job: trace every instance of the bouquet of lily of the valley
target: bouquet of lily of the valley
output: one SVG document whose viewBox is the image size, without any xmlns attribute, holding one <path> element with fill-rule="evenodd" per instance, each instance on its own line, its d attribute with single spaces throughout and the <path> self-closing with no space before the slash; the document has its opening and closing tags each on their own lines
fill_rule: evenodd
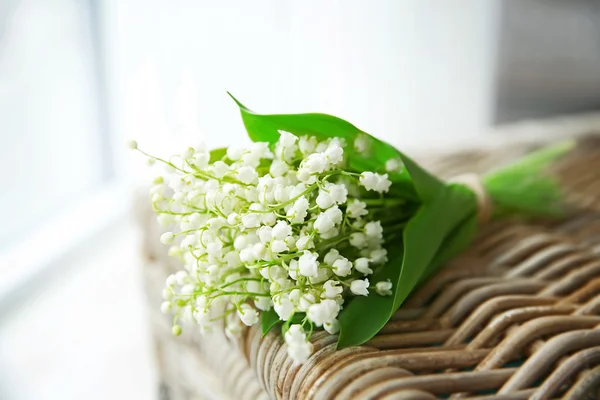
<svg viewBox="0 0 600 400">
<path fill-rule="evenodd" d="M 325 114 L 262 115 L 252 112 L 236 100 L 249 136 L 254 143 L 245 148 L 232 147 L 209 150 L 204 147 L 188 148 L 182 154 L 165 159 L 145 154 L 150 164 L 161 162 L 166 174 L 155 179 L 150 201 L 161 225 L 178 225 L 178 230 L 162 234 L 161 241 L 170 246 L 169 254 L 181 260 L 182 270 L 167 278 L 162 311 L 174 314 L 173 335 L 181 334 L 181 321 L 194 321 L 204 332 L 223 319 L 227 335 L 234 337 L 240 334 L 243 327 L 260 323 L 265 334 L 273 329 L 281 329 L 290 357 L 299 362 L 305 362 L 314 350 L 309 339 L 316 328 L 338 335 L 338 348 L 362 344 L 378 333 L 416 287 L 469 245 L 484 219 L 515 215 L 530 217 L 558 216 L 562 211 L 560 191 L 557 184 L 542 172 L 546 166 L 571 147 L 570 142 L 538 151 L 512 165 L 484 176 L 443 182 L 430 174 L 401 152 L 343 120 Z"/>
</svg>

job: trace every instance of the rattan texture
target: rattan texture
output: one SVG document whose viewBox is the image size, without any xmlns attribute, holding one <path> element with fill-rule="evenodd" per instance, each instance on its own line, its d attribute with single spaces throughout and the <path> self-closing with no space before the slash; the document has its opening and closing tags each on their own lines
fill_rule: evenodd
<svg viewBox="0 0 600 400">
<path fill-rule="evenodd" d="M 229 342 L 218 329 L 212 335 L 202 337 L 195 329 L 187 329 L 183 336 L 175 339 L 170 334 L 170 319 L 155 312 L 152 317 L 164 397 L 174 399 L 219 398 L 248 399 L 432 399 L 443 397 L 454 399 L 574 399 L 597 398 L 600 385 L 600 219 L 600 136 L 580 136 L 578 147 L 551 171 L 560 181 L 572 207 L 569 217 L 559 221 L 498 221 L 486 224 L 469 250 L 449 264 L 411 296 L 380 333 L 365 345 L 335 351 L 336 337 L 320 331 L 312 336 L 315 352 L 305 365 L 296 365 L 287 357 L 285 344 L 277 333 L 270 333 L 263 338 L 258 327 L 250 328 L 238 343 Z M 422 157 L 418 160 L 445 179 L 466 172 L 484 172 L 540 146 L 536 141 L 503 146 L 492 149 L 463 151 L 442 157 Z M 144 252 L 147 262 L 146 279 L 151 308 L 158 310 L 163 279 L 176 267 L 157 241 L 158 227 L 146 222 L 144 230 Z M 148 222 L 152 218 L 144 211 L 140 216 Z"/>
</svg>

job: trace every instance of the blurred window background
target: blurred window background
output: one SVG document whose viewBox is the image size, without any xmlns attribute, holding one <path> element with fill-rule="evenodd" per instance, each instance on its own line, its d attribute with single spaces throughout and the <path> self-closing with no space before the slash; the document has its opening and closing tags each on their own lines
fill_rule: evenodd
<svg viewBox="0 0 600 400">
<path fill-rule="evenodd" d="M 97 25 L 99 16 L 92 1 L 51 0 L 47 1 L 23 0 L 8 0 L 0 4 L 0 118 L 3 141 L 0 150 L 0 167 L 3 173 L 3 194 L 0 198 L 0 218 L 4 224 L 0 234 L 0 248 L 4 248 L 27 236 L 26 232 L 38 226 L 55 212 L 80 200 L 82 195 L 114 177 L 105 121 L 107 117 L 104 111 L 105 91 Z"/>
<path fill-rule="evenodd" d="M 600 2 L 596 0 L 549 1 L 539 0 L 492 0 L 464 3 L 411 0 L 254 1 L 64 0 L 5 0 L 0 3 L 0 165 L 2 183 L 0 205 L 0 399 L 76 398 L 150 398 L 155 391 L 152 375 L 152 355 L 146 326 L 130 200 L 134 189 L 143 186 L 150 174 L 139 156 L 127 152 L 123 143 L 132 137 L 153 154 L 167 155 L 204 140 L 212 147 L 246 140 L 241 121 L 227 89 L 249 107 L 263 113 L 324 112 L 343 117 L 366 131 L 405 149 L 448 148 L 484 138 L 494 124 L 543 116 L 595 110 L 600 106 Z"/>
</svg>

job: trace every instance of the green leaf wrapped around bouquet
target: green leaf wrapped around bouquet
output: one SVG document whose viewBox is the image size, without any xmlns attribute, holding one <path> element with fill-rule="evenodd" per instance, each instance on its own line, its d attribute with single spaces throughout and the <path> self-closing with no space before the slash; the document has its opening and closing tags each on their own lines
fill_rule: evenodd
<svg viewBox="0 0 600 400">
<path fill-rule="evenodd" d="M 556 215 L 560 201 L 560 193 L 556 184 L 540 175 L 545 166 L 569 148 L 564 146 L 541 152 L 471 183 L 465 180 L 448 183 L 441 181 L 394 147 L 367 134 L 346 121 L 325 114 L 263 115 L 252 112 L 236 100 L 249 136 L 255 143 L 245 148 L 189 148 L 178 155 L 165 159 L 147 155 L 151 164 L 158 162 L 165 167 L 164 175 L 157 177 L 151 190 L 151 202 L 160 224 L 177 226 L 176 230 L 162 234 L 161 241 L 170 246 L 169 253 L 180 260 L 183 269 L 167 278 L 161 310 L 173 314 L 173 334 L 180 335 L 184 323 L 196 323 L 205 332 L 223 320 L 227 335 L 233 337 L 240 334 L 244 325 L 261 324 L 263 334 L 277 328 L 286 340 L 290 357 L 299 362 L 305 362 L 313 351 L 310 336 L 316 328 L 339 335 L 338 346 L 343 347 L 364 343 L 380 330 L 419 284 L 470 244 L 477 231 L 478 222 L 493 203 L 495 215 Z"/>
<path fill-rule="evenodd" d="M 405 168 L 401 171 L 394 171 L 390 179 L 396 184 L 400 184 L 389 196 L 398 196 L 408 201 L 417 201 L 420 205 L 403 229 L 402 236 L 387 244 L 392 250 L 388 263 L 373 276 L 374 281 L 390 281 L 393 285 L 393 296 L 388 297 L 372 295 L 353 299 L 340 314 L 339 321 L 341 329 L 337 347 L 345 347 L 364 343 L 378 333 L 419 283 L 431 275 L 442 265 L 468 247 L 477 233 L 478 219 L 478 205 L 472 189 L 461 184 L 447 184 L 430 174 L 407 156 L 390 145 L 367 134 L 346 121 L 332 116 L 321 114 L 265 115 L 251 111 L 234 98 L 240 109 L 244 123 L 251 140 L 276 142 L 280 131 L 287 131 L 299 135 L 309 134 L 324 138 L 331 137 L 340 137 L 346 140 L 345 150 L 351 154 L 348 164 L 349 170 L 362 171 L 366 168 L 380 171 L 396 157 L 400 159 Z M 526 157 L 514 164 L 483 177 L 483 185 L 495 205 L 495 215 L 556 216 L 562 213 L 562 200 L 558 185 L 551 178 L 540 175 L 546 167 L 558 157 L 572 148 L 573 142 L 567 142 L 543 150 Z M 366 151 L 368 147 L 358 143 L 371 143 L 375 152 Z"/>
</svg>

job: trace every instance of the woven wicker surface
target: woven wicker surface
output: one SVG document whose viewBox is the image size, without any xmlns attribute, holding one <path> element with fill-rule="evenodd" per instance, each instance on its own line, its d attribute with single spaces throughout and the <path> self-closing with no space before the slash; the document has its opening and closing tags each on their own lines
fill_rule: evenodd
<svg viewBox="0 0 600 400">
<path fill-rule="evenodd" d="M 336 337 L 322 332 L 312 335 L 315 353 L 305 365 L 294 365 L 287 356 L 285 345 L 278 334 L 271 333 L 262 339 L 258 328 L 250 328 L 239 343 L 229 342 L 219 330 L 202 337 L 196 329 L 187 329 L 179 339 L 170 335 L 170 318 L 153 313 L 153 326 L 165 399 L 229 398 L 240 399 L 433 399 L 441 396 L 456 399 L 597 398 L 600 381 L 600 285 L 600 137 L 581 137 L 579 147 L 553 171 L 563 184 L 574 207 L 572 215 L 561 221 L 527 223 L 516 221 L 495 222 L 485 225 L 473 246 L 412 295 L 379 335 L 363 346 L 334 351 Z M 539 145 L 519 143 L 490 150 L 471 150 L 440 158 L 420 158 L 422 162 L 444 178 L 464 172 L 481 172 L 517 157 Z M 158 310 L 163 279 L 177 267 L 165 254 L 165 250 L 157 241 L 159 228 L 148 222 L 144 229 L 144 252 L 148 261 L 146 279 L 151 308 Z M 149 222 L 152 218 L 144 211 L 142 218 Z"/>
</svg>

